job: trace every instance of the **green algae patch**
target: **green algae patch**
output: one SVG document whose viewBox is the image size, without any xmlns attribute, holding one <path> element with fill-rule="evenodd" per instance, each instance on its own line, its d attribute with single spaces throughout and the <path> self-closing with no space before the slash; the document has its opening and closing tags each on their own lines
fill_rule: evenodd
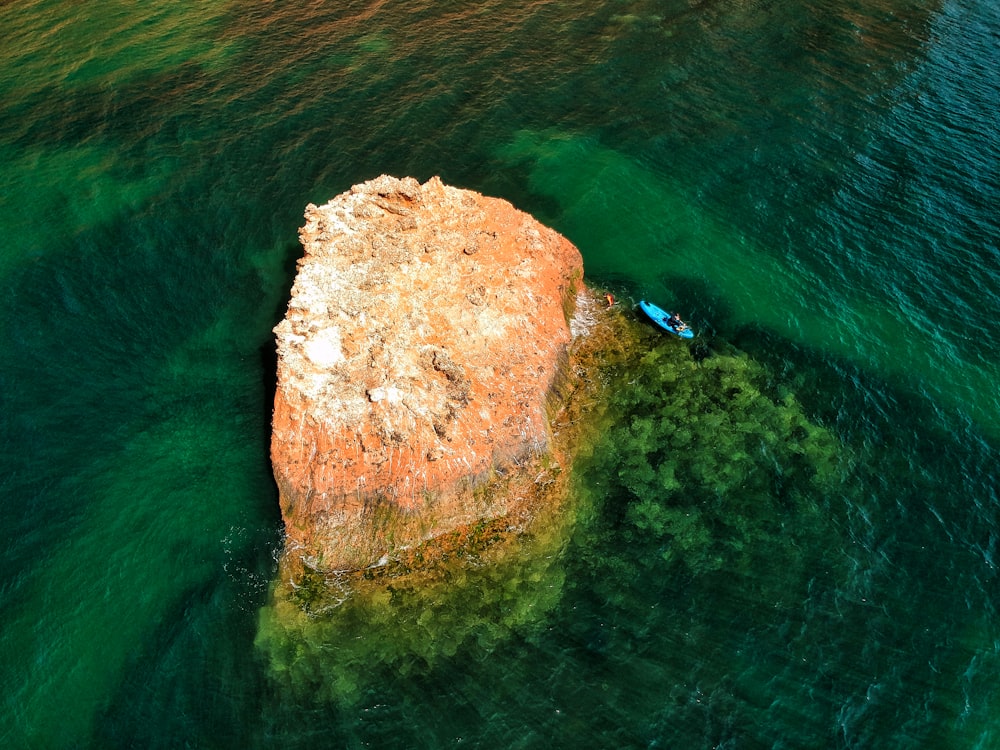
<svg viewBox="0 0 1000 750">
<path fill-rule="evenodd" d="M 523 507 L 539 509 L 532 518 L 519 514 L 483 520 L 429 540 L 410 549 L 396 550 L 391 559 L 365 570 L 338 574 L 295 570 L 295 576 L 282 575 L 272 588 L 270 603 L 260 613 L 256 646 L 266 657 L 274 684 L 295 699 L 346 704 L 360 700 L 374 679 L 422 675 L 451 657 L 483 659 L 501 642 L 538 626 L 561 598 L 565 579 L 564 550 L 569 541 L 575 511 L 567 491 L 568 476 L 555 453 L 534 458 L 521 472 L 495 476 L 476 491 L 513 493 L 523 499 Z"/>
<path fill-rule="evenodd" d="M 441 556 L 427 567 L 393 575 L 387 570 L 370 579 L 360 576 L 341 578 L 324 577 L 301 584 L 312 589 L 308 598 L 280 583 L 275 586 L 271 604 L 261 612 L 256 645 L 267 655 L 273 682 L 297 700 L 339 703 L 360 701 L 369 686 L 392 676 L 415 677 L 426 673 L 445 660 L 457 657 L 483 659 L 502 641 L 538 625 L 560 600 L 565 576 L 561 550 L 567 540 L 565 523 L 537 524 L 530 533 L 507 535 L 505 543 L 486 544 L 482 549 L 466 544 L 455 556 Z"/>
<path fill-rule="evenodd" d="M 278 576 L 268 605 L 260 612 L 257 646 L 268 662 L 274 685 L 298 699 L 338 704 L 360 702 L 377 680 L 420 677 L 451 660 L 482 660 L 507 641 L 543 628 L 579 566 L 601 571 L 600 589 L 613 601 L 622 586 L 652 571 L 673 571 L 679 576 L 745 573 L 752 569 L 806 570 L 807 560 L 799 552 L 826 531 L 824 502 L 840 481 L 844 450 L 830 431 L 810 421 L 793 395 L 774 382 L 767 370 L 739 351 L 715 342 L 696 342 L 695 346 L 661 335 L 618 306 L 608 312 L 594 295 L 584 295 L 575 317 L 584 324 L 567 366 L 569 376 L 559 385 L 561 406 L 551 411 L 552 451 L 527 462 L 521 471 L 495 475 L 476 491 L 514 493 L 531 512 L 484 520 L 395 553 L 381 565 L 349 574 L 306 573 Z"/>
<path fill-rule="evenodd" d="M 361 571 L 337 574 L 299 568 L 283 559 L 268 605 L 261 610 L 256 645 L 267 661 L 274 684 L 298 700 L 340 703 L 358 701 L 378 677 L 417 676 L 452 658 L 484 659 L 503 641 L 539 627 L 562 597 L 565 580 L 565 552 L 574 527 L 577 507 L 572 486 L 572 460 L 597 439 L 605 383 L 601 371 L 608 368 L 629 324 L 623 315 L 601 311 L 597 296 L 585 292 L 579 295 L 576 316 L 587 332 L 577 337 L 550 402 L 551 438 L 548 452 L 525 459 L 517 470 L 498 471 L 473 489 L 477 494 L 504 493 L 514 511 L 502 517 L 483 519 L 406 549 L 396 549 L 380 564 Z"/>
<path fill-rule="evenodd" d="M 829 533 L 826 512 L 831 494 L 838 492 L 848 458 L 844 447 L 831 431 L 810 421 L 794 395 L 775 382 L 766 369 L 741 352 L 725 346 L 705 357 L 694 357 L 688 348 L 666 340 L 629 360 L 608 390 L 607 413 L 614 416 L 580 472 L 580 491 L 592 493 L 600 522 L 613 526 L 618 539 L 631 550 L 629 564 L 660 558 L 693 576 L 718 571 L 739 575 L 757 568 L 806 564 L 797 550 Z"/>
</svg>

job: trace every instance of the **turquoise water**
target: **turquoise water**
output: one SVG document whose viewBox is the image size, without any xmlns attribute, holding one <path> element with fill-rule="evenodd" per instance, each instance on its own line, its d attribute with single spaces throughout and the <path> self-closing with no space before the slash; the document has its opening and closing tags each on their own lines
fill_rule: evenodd
<svg viewBox="0 0 1000 750">
<path fill-rule="evenodd" d="M 993 747 L 1000 743 L 1000 631 L 996 614 L 1000 335 L 1000 134 L 996 117 L 1000 12 L 987 0 L 559 2 L 267 4 L 249 3 L 99 4 L 14 0 L 0 8 L 0 208 L 2 461 L 1 744 L 9 748 L 130 747 Z M 255 643 L 281 533 L 267 457 L 274 360 L 271 332 L 290 290 L 303 207 L 381 173 L 430 177 L 507 198 L 567 235 L 583 251 L 588 276 L 626 301 L 644 296 L 681 309 L 701 335 L 696 359 L 714 367 L 741 351 L 761 391 L 793 411 L 749 411 L 716 401 L 700 423 L 702 390 L 681 390 L 676 376 L 695 361 L 650 339 L 663 362 L 634 375 L 644 391 L 619 403 L 623 450 L 594 461 L 580 475 L 585 502 L 568 541 L 540 581 L 553 581 L 543 611 L 499 636 L 460 642 L 423 667 L 343 639 L 317 645 L 371 676 L 348 694 L 324 689 L 339 679 L 317 668 L 310 684 L 287 690 Z M 738 450 L 754 452 L 746 415 L 796 424 L 801 412 L 834 467 L 822 483 L 788 485 L 795 459 L 776 454 L 765 484 L 665 476 L 669 419 L 647 424 L 649 413 L 680 414 L 727 439 L 687 439 L 684 460 L 722 472 Z M 705 511 L 713 502 L 714 522 L 687 538 L 662 515 Z M 517 588 L 495 599 L 517 607 Z M 636 482 L 646 462 L 659 474 Z"/>
</svg>

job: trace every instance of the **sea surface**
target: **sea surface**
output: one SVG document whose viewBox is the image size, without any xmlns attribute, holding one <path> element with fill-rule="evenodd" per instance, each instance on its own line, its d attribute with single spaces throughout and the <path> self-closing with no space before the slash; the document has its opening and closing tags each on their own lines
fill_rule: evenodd
<svg viewBox="0 0 1000 750">
<path fill-rule="evenodd" d="M 1000 748 L 997 459 L 1000 436 L 1000 6 L 992 0 L 754 0 L 190 2 L 12 0 L 0 4 L 0 630 L 0 746 L 7 748 Z M 625 311 L 642 297 L 679 310 L 700 334 L 693 347 L 646 334 L 651 354 L 620 382 L 607 442 L 577 468 L 580 504 L 564 540 L 545 554 L 472 581 L 488 607 L 444 595 L 410 619 L 341 624 L 333 617 L 283 663 L 261 645 L 282 529 L 267 455 L 275 360 L 271 328 L 285 311 L 304 210 L 380 173 L 430 178 L 506 198 L 569 237 L 582 251 L 591 284 L 614 291 Z"/>
</svg>

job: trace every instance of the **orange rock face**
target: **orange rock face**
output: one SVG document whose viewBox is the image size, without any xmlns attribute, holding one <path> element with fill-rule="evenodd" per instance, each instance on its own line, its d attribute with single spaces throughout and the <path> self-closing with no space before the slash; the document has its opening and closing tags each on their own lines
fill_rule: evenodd
<svg viewBox="0 0 1000 750">
<path fill-rule="evenodd" d="M 546 400 L 564 365 L 571 336 L 567 320 L 582 285 L 582 257 L 570 242 L 505 201 L 450 187 L 435 177 L 424 184 L 384 176 L 357 186 L 321 207 L 309 205 L 300 237 L 304 248 L 286 317 L 277 327 L 278 383 L 273 415 L 272 462 L 286 528 L 286 554 L 307 567 L 324 572 L 369 567 L 388 554 L 463 525 L 509 513 L 518 499 L 483 490 L 483 482 L 497 470 L 508 472 L 545 451 L 550 439 Z"/>
</svg>

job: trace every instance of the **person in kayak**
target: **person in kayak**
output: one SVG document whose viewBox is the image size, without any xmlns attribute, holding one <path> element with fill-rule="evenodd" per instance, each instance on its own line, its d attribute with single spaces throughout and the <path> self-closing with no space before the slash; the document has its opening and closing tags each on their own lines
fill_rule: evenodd
<svg viewBox="0 0 1000 750">
<path fill-rule="evenodd" d="M 678 332 L 686 330 L 688 327 L 680 318 L 677 313 L 672 312 L 665 322 L 669 327 Z"/>
</svg>

